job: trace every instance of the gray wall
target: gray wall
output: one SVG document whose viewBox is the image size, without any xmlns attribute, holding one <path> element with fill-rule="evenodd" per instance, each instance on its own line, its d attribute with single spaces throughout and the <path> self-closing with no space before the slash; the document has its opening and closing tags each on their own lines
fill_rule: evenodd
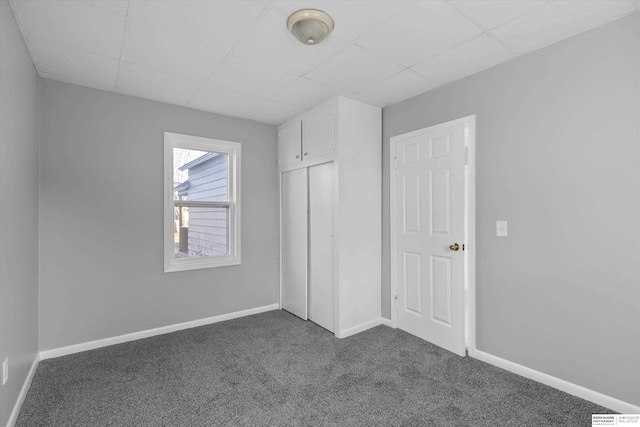
<svg viewBox="0 0 640 427">
<path fill-rule="evenodd" d="M 0 258 L 0 362 L 9 356 L 9 378 L 7 384 L 0 387 L 0 426 L 6 424 L 38 349 L 38 98 L 38 78 L 8 3 L 1 0 L 0 5 Z"/>
<path fill-rule="evenodd" d="M 221 116 L 43 79 L 41 83 L 40 224 L 40 349 L 45 350 L 276 303 L 279 299 L 276 127 L 252 121 Z M 242 265 L 183 272 L 163 273 L 163 131 L 242 142 Z"/>
<path fill-rule="evenodd" d="M 383 198 L 384 214 L 383 315 L 390 316 L 389 273 L 389 137 L 476 113 L 477 119 L 477 345 L 480 350 L 634 404 L 640 404 L 640 150 L 640 14 L 636 14 L 385 109 L 383 125 Z M 509 220 L 509 238 L 495 237 L 495 220 Z"/>
</svg>

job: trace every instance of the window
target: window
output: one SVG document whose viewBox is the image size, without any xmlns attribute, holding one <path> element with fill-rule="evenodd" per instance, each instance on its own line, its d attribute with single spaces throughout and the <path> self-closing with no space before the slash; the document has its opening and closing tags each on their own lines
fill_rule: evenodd
<svg viewBox="0 0 640 427">
<path fill-rule="evenodd" d="M 240 143 L 164 132 L 165 152 L 165 189 L 164 238 L 165 272 L 180 271 L 240 264 Z"/>
</svg>

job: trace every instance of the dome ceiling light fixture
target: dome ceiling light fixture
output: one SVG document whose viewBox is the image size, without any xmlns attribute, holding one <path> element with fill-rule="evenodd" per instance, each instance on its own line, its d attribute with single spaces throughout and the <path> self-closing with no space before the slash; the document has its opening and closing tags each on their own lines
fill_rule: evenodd
<svg viewBox="0 0 640 427">
<path fill-rule="evenodd" d="M 334 29 L 334 21 L 329 15 L 322 11 L 313 9 L 306 9 L 297 11 L 290 15 L 287 21 L 287 25 L 289 29 L 300 42 L 309 45 L 316 45 L 323 41 Z"/>
</svg>

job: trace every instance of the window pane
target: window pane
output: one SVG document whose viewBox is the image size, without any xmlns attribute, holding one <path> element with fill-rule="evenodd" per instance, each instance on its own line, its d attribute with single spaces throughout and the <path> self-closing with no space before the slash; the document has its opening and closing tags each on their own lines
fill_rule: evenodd
<svg viewBox="0 0 640 427">
<path fill-rule="evenodd" d="M 227 177 L 228 171 L 228 155 L 224 153 L 194 150 L 174 147 L 173 152 L 174 200 L 205 201 L 228 201 Z"/>
<path fill-rule="evenodd" d="M 183 258 L 214 257 L 228 255 L 228 208 L 200 207 L 174 207 L 174 258 Z"/>
</svg>

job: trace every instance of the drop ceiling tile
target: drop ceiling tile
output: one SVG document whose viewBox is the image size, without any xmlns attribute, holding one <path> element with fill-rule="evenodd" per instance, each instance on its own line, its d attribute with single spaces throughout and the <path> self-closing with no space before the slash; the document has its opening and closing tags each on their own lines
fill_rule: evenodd
<svg viewBox="0 0 640 427">
<path fill-rule="evenodd" d="M 508 22 L 524 15 L 538 8 L 543 6 L 549 2 L 545 0 L 485 0 L 481 1 L 467 0 L 451 0 L 447 2 L 463 14 L 488 29 Z"/>
<path fill-rule="evenodd" d="M 371 54 L 356 46 L 348 46 L 339 53 L 307 74 L 306 77 L 324 84 L 349 92 L 355 92 L 366 88 L 372 86 L 378 82 L 385 79 L 402 70 L 402 67 L 379 58 Z"/>
<path fill-rule="evenodd" d="M 429 80 L 418 74 L 410 70 L 405 70 L 390 77 L 371 87 L 356 93 L 356 95 L 375 102 L 376 105 L 383 106 L 394 104 L 403 100 L 428 91 L 440 85 L 439 83 Z"/>
<path fill-rule="evenodd" d="M 572 1 L 558 1 L 552 2 L 520 18 L 490 30 L 497 38 L 520 53 L 526 53 L 574 35 L 591 28 L 602 25 L 624 16 L 634 11 L 633 4 L 625 0 L 599 0 L 583 1 L 576 0 Z"/>
<path fill-rule="evenodd" d="M 171 0 L 161 1 L 130 1 L 128 17 L 150 24 L 175 34 L 194 37 L 198 42 L 219 50 L 228 51 L 235 45 L 264 10 L 269 3 L 265 0 L 239 1 L 204 0 L 179 1 Z"/>
<path fill-rule="evenodd" d="M 73 48 L 116 59 L 120 58 L 121 49 L 125 25 L 125 17 L 76 1 L 16 1 L 12 3 L 18 15 L 27 38 L 34 36 Z"/>
<path fill-rule="evenodd" d="M 302 108 L 285 104 L 271 100 L 267 100 L 251 110 L 244 115 L 247 118 L 258 121 L 278 125 L 305 111 Z"/>
<path fill-rule="evenodd" d="M 480 34 L 481 30 L 446 3 L 434 0 L 417 3 L 399 13 L 384 24 L 368 32 L 358 39 L 356 43 L 381 57 L 408 67 L 432 57 Z"/>
<path fill-rule="evenodd" d="M 129 5 L 129 0 L 83 0 L 86 4 L 91 6 L 106 10 L 126 17 Z"/>
<path fill-rule="evenodd" d="M 427 78 L 443 83 L 447 83 L 486 69 L 515 57 L 516 55 L 512 53 L 487 35 L 481 35 L 468 42 L 454 48 L 444 53 L 412 67 L 412 69 Z"/>
<path fill-rule="evenodd" d="M 381 24 L 392 16 L 413 3 L 412 1 L 344 1 L 326 0 L 322 1 L 312 0 L 295 1 L 283 0 L 273 1 L 273 6 L 285 12 L 287 16 L 298 10 L 305 9 L 320 9 L 329 14 L 334 21 L 335 26 L 333 34 L 337 37 L 350 41 L 355 40 L 368 30 Z"/>
<path fill-rule="evenodd" d="M 640 9 L 640 0 L 465 0 L 367 1 L 299 0 L 203 1 L 49 0 L 37 1 L 9 0 L 40 76 L 161 101 L 238 116 L 247 114 L 256 119 L 275 123 L 297 108 L 306 109 L 336 95 L 341 94 L 378 105 L 387 105 L 431 88 L 422 85 L 424 76 L 440 83 L 459 78 L 510 58 L 500 45 L 524 53 L 606 23 Z M 285 26 L 289 12 L 309 6 L 327 10 L 336 20 L 336 31 L 318 46 L 306 46 L 296 41 Z M 411 71 L 403 71 L 405 66 L 413 66 L 419 77 Z M 487 27 L 490 37 L 478 34 Z M 202 86 L 201 81 L 212 76 L 216 77 Z"/>
<path fill-rule="evenodd" d="M 300 78 L 275 95 L 270 98 L 274 100 L 291 105 L 295 105 L 307 109 L 312 108 L 333 97 L 342 94 L 340 90 L 314 81 L 304 77 Z"/>
<path fill-rule="evenodd" d="M 121 61 L 116 86 L 116 92 L 124 94 L 166 103 L 180 105 L 185 105 L 203 83 L 164 73 L 145 67 L 139 65 Z"/>
<path fill-rule="evenodd" d="M 214 85 L 264 98 L 268 98 L 296 80 L 297 76 L 256 63 L 234 55 L 231 55 L 224 60 L 222 64 L 218 67 L 209 80 Z"/>
<path fill-rule="evenodd" d="M 247 34 L 234 50 L 235 54 L 274 68 L 298 75 L 304 74 L 346 46 L 347 42 L 331 34 L 320 44 L 313 46 L 308 46 L 301 43 L 290 33 L 286 25 L 287 15 L 281 12 L 271 9 L 263 16 L 256 25 L 251 28 Z"/>
<path fill-rule="evenodd" d="M 226 53 L 211 48 L 204 45 L 194 43 L 193 41 L 164 31 L 135 20 L 128 19 L 123 48 L 122 60 L 140 65 L 170 74 L 204 82 L 225 57 Z"/>
<path fill-rule="evenodd" d="M 236 116 L 241 116 L 251 109 L 264 102 L 266 99 L 251 95 L 216 86 L 210 82 L 206 82 L 197 92 L 188 103 L 188 107 L 205 111 L 222 114 Z"/>
<path fill-rule="evenodd" d="M 89 53 L 54 43 L 32 36 L 29 40 L 29 50 L 37 70 L 40 75 L 46 74 L 50 78 L 79 84 L 104 90 L 115 91 L 115 84 L 118 71 L 119 61 L 114 59 Z"/>
</svg>

